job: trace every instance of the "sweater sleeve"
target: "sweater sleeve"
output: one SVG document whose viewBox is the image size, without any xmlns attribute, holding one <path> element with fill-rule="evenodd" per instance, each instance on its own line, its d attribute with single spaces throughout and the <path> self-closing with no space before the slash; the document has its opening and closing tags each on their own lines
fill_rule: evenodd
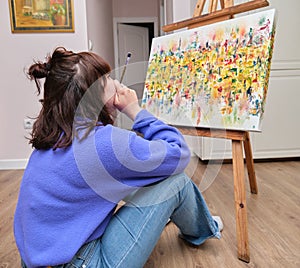
<svg viewBox="0 0 300 268">
<path fill-rule="evenodd" d="M 97 149 L 100 160 L 108 173 L 113 177 L 124 184 L 135 187 L 148 185 L 164 179 L 172 175 L 183 172 L 190 160 L 190 151 L 182 135 L 177 129 L 166 124 L 156 118 L 146 110 L 142 110 L 136 117 L 133 126 L 133 131 L 129 131 L 114 127 L 111 128 L 110 133 L 102 134 L 104 136 L 110 136 L 110 138 L 97 144 Z M 141 133 L 143 137 L 135 133 L 134 131 Z"/>
</svg>

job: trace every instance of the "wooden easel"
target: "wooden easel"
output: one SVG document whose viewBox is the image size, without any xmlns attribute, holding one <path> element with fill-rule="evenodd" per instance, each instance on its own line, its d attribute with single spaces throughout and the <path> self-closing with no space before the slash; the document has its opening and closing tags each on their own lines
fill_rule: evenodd
<svg viewBox="0 0 300 268">
<path fill-rule="evenodd" d="M 205 128 L 181 127 L 177 127 L 181 132 L 182 134 L 187 135 L 208 137 L 230 139 L 232 142 L 232 158 L 234 182 L 234 193 L 236 217 L 236 229 L 238 258 L 248 263 L 250 260 L 250 255 L 248 237 L 248 225 L 245 187 L 243 147 L 244 149 L 246 162 L 251 192 L 253 194 L 257 194 L 258 190 L 257 185 L 250 139 L 249 131 L 225 130 L 217 129 L 213 130 Z M 161 28 L 166 32 L 168 32 L 186 27 L 189 28 L 193 28 L 221 21 L 231 19 L 235 13 L 236 14 L 264 7 L 269 5 L 268 1 L 264 0 L 255 0 L 234 6 L 233 0 L 220 0 L 221 10 L 217 10 L 218 0 L 210 0 L 209 5 L 209 13 L 201 16 L 206 0 L 198 0 L 196 7 L 194 11 L 193 18 L 167 25 Z"/>
</svg>

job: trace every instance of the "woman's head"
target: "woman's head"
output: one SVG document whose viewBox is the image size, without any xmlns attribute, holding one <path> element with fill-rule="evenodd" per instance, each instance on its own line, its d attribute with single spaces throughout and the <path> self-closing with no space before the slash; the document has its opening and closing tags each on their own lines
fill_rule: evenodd
<svg viewBox="0 0 300 268">
<path fill-rule="evenodd" d="M 89 132 L 100 120 L 104 125 L 113 123 L 112 117 L 102 100 L 103 89 L 106 82 L 106 76 L 111 70 L 109 64 L 96 54 L 89 52 L 74 53 L 59 46 L 45 62 L 38 62 L 29 67 L 28 74 L 30 79 L 35 81 L 38 90 L 38 94 L 42 93 L 42 88 L 39 79 L 45 78 L 43 90 L 42 108 L 38 117 L 33 127 L 32 136 L 30 142 L 36 149 L 44 149 L 66 147 L 72 143 L 72 129 L 75 115 L 79 108 L 79 113 L 82 118 L 86 128 Z M 86 105 L 79 105 L 84 95 Z"/>
</svg>

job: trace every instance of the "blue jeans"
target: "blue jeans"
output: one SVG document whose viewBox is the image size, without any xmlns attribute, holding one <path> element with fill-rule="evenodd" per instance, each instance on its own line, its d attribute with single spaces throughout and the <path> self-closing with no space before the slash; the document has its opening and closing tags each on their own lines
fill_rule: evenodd
<svg viewBox="0 0 300 268">
<path fill-rule="evenodd" d="M 70 263 L 58 266 L 56 268 L 76 267 L 91 268 L 99 267 L 104 268 L 110 267 L 111 268 L 122 267 L 139 268 L 143 267 L 159 239 L 162 232 L 169 219 L 179 228 L 181 238 L 194 245 L 200 245 L 206 240 L 212 237 L 221 237 L 217 224 L 213 219 L 201 194 L 197 187 L 188 176 L 181 174 L 172 176 L 165 180 L 153 185 L 142 188 L 126 199 L 126 203 L 114 214 L 102 237 L 84 245 L 77 253 Z"/>
</svg>

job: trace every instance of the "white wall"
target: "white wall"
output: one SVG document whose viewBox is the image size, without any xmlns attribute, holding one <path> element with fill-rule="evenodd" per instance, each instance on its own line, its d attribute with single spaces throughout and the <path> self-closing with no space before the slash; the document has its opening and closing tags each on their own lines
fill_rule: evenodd
<svg viewBox="0 0 300 268">
<path fill-rule="evenodd" d="M 12 34 L 11 29 L 9 11 L 9 1 L 0 1 L 0 38 L 1 42 L 0 51 L 0 80 L 2 83 L 0 90 L 1 95 L 0 102 L 0 169 L 15 168 L 24 168 L 32 150 L 24 136 L 29 136 L 29 132 L 24 129 L 23 124 L 24 118 L 37 116 L 40 107 L 34 83 L 28 80 L 24 71 L 33 63 L 33 60 L 44 60 L 45 56 L 53 51 L 56 46 L 63 46 L 74 51 L 79 51 L 88 50 L 88 38 L 92 40 L 93 44 L 92 51 L 98 53 L 114 67 L 112 17 L 159 17 L 159 0 L 154 1 L 142 0 L 74 0 L 75 33 L 42 33 Z"/>
<path fill-rule="evenodd" d="M 0 169 L 24 167 L 31 152 L 31 148 L 24 136 L 28 136 L 28 133 L 24 130 L 23 121 L 27 116 L 37 116 L 39 109 L 38 99 L 34 83 L 29 81 L 24 72 L 24 68 L 27 68 L 35 60 L 44 60 L 46 54 L 52 52 L 56 46 L 63 46 L 74 51 L 88 50 L 87 43 L 86 4 L 84 0 L 74 0 L 75 33 L 52 33 L 12 34 L 11 29 L 9 11 L 9 1 L 1 1 L 0 6 L 0 38 L 1 42 L 0 57 L 0 79 L 1 83 L 0 92 L 1 93 L 0 102 Z"/>
<path fill-rule="evenodd" d="M 176 22 L 191 18 L 192 17 L 194 8 L 193 7 L 195 6 L 194 3 L 195 0 L 184 0 L 186 1 L 178 0 L 173 0 L 173 22 Z"/>
<path fill-rule="evenodd" d="M 113 20 L 112 0 L 89 0 L 86 2 L 87 8 L 87 19 L 88 39 L 91 41 L 92 47 L 91 51 L 98 54 L 110 64 L 113 69 L 114 67 L 114 54 L 113 31 Z"/>
<path fill-rule="evenodd" d="M 159 17 L 159 1 L 161 0 L 150 0 L 152 1 L 146 0 L 113 0 L 113 16 L 116 17 Z"/>
</svg>

